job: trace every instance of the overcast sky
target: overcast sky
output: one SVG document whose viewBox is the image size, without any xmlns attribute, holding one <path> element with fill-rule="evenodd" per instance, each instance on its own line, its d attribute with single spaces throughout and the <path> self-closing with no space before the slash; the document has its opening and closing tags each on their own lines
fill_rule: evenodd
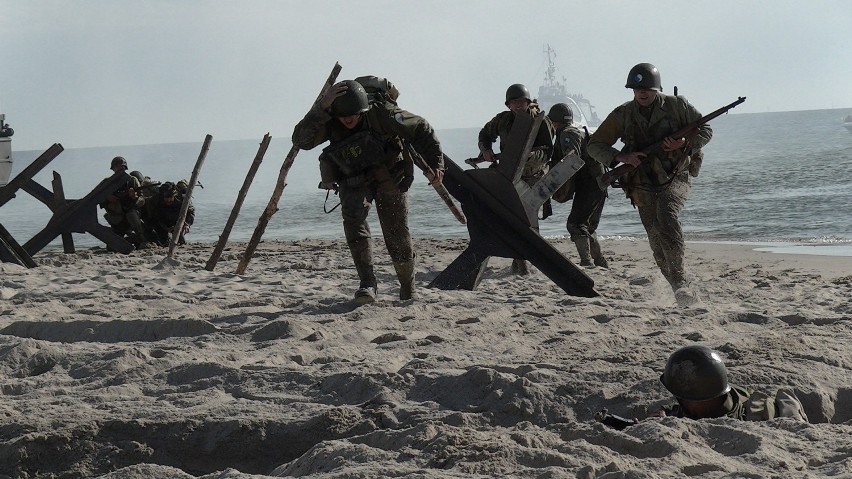
<svg viewBox="0 0 852 479">
<path fill-rule="evenodd" d="M 14 150 L 45 149 L 57 141 L 66 148 L 199 141 L 209 132 L 215 140 L 260 139 L 266 132 L 288 141 L 294 125 L 307 112 L 336 60 L 344 66 L 340 79 L 369 74 L 390 78 L 401 91 L 400 105 L 430 121 L 438 129 L 479 127 L 502 109 L 506 86 L 518 82 L 527 84 L 534 95 L 544 78 L 546 43 L 556 51 L 557 75 L 566 77 L 570 91 L 583 93 L 595 106 L 601 118 L 632 96 L 623 86 L 629 69 L 638 62 L 652 62 L 660 68 L 665 93 L 674 86 L 705 114 L 742 96 L 749 98 L 736 113 L 852 107 L 852 1 L 778 1 L 717 0 L 705 2 L 586 0 L 582 1 L 348 0 L 248 1 L 152 0 L 0 0 L 0 109 L 15 130 Z"/>
</svg>

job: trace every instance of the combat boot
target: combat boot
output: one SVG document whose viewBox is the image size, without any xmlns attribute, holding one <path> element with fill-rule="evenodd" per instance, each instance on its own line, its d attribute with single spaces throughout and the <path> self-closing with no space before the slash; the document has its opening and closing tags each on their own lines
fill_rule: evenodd
<svg viewBox="0 0 852 479">
<path fill-rule="evenodd" d="M 359 287 L 354 296 L 354 301 L 360 305 L 371 303 L 376 301 L 377 293 L 377 281 L 375 275 L 372 261 L 371 246 L 371 241 L 368 237 L 349 243 L 349 246 L 360 281 Z"/>
<path fill-rule="evenodd" d="M 596 236 L 593 235 L 589 237 L 589 241 L 591 256 L 595 265 L 601 267 L 608 269 L 609 267 L 608 262 L 602 253 L 600 245 Z"/>
<path fill-rule="evenodd" d="M 415 266 L 415 261 L 412 259 L 411 261 L 403 262 L 395 262 L 394 266 L 400 286 L 399 295 L 399 300 L 406 300 L 417 299 L 414 282 L 415 278 L 414 272 Z"/>
<path fill-rule="evenodd" d="M 526 260 L 520 259 L 513 259 L 512 266 L 512 273 L 516 275 L 522 275 L 522 276 L 530 274 L 528 263 Z"/>
<path fill-rule="evenodd" d="M 590 267 L 593 265 L 590 246 L 590 238 L 587 236 L 576 236 L 574 240 L 580 259 L 579 266 Z"/>
</svg>

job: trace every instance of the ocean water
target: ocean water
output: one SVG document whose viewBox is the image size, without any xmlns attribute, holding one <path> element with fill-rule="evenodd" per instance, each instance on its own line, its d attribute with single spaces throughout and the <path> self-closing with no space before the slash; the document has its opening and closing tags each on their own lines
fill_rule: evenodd
<svg viewBox="0 0 852 479">
<path fill-rule="evenodd" d="M 689 200 L 681 218 L 688 241 L 760 243 L 761 248 L 789 253 L 852 255 L 852 136 L 840 123 L 852 109 L 806 111 L 724 115 L 712 121 L 713 139 L 705 148 L 705 158 L 699 178 L 694 178 Z M 34 179 L 50 190 L 53 170 L 61 175 L 67 199 L 82 197 L 110 173 L 109 162 L 115 155 L 125 156 L 132 170 L 138 170 L 156 180 L 173 181 L 189 177 L 202 147 L 203 137 L 196 142 L 169 144 L 66 149 Z M 199 177 L 200 186 L 193 191 L 197 218 L 188 239 L 195 242 L 217 242 L 262 138 L 221 142 L 214 138 Z M 341 238 L 343 233 L 339 210 L 324 214 L 325 191 L 318 189 L 317 149 L 299 152 L 286 180 L 288 184 L 265 231 L 264 239 Z M 283 160 L 292 145 L 289 138 L 273 138 L 231 233 L 230 241 L 249 240 L 272 194 Z M 419 173 L 410 192 L 410 226 L 414 237 L 449 238 L 467 237 L 466 226 L 459 224 Z M 22 191 L 0 210 L 0 221 L 22 245 L 47 224 L 51 215 L 48 208 Z M 646 237 L 637 213 L 620 190 L 611 190 L 597 234 L 614 239 L 640 239 Z M 458 163 L 475 154 L 479 127 L 437 131 L 446 154 Z M 539 223 L 543 236 L 563 236 L 570 203 L 554 205 L 554 216 Z M 13 177 L 43 152 L 13 150 Z M 101 244 L 89 235 L 74 235 L 78 248 Z M 381 233 L 374 212 L 369 218 L 375 236 Z M 333 195 L 327 200 L 329 209 L 338 203 Z M 58 239 L 50 247 L 61 248 Z M 15 137 L 27 135 L 19 130 Z"/>
</svg>

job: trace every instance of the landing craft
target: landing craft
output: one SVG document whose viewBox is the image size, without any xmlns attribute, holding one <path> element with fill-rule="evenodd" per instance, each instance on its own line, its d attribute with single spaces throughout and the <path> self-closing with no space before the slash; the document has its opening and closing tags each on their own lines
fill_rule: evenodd
<svg viewBox="0 0 852 479">
<path fill-rule="evenodd" d="M 8 182 L 12 171 L 11 138 L 14 132 L 5 121 L 5 114 L 0 113 L 0 187 L 5 186 Z"/>
<path fill-rule="evenodd" d="M 592 130 L 598 126 L 601 122 L 592 103 L 581 94 L 568 93 L 566 84 L 567 80 L 563 76 L 561 83 L 556 77 L 556 69 L 554 64 L 555 52 L 548 43 L 545 47 L 544 52 L 546 56 L 547 65 L 544 82 L 539 88 L 537 100 L 543 111 L 547 113 L 552 105 L 559 103 L 565 103 L 570 106 L 574 114 L 574 123 L 583 126 L 587 126 Z"/>
</svg>

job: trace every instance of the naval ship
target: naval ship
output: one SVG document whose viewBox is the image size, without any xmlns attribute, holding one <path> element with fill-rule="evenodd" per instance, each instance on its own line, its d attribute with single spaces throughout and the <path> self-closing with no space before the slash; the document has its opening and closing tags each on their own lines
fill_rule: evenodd
<svg viewBox="0 0 852 479">
<path fill-rule="evenodd" d="M 544 82 L 539 88 L 537 100 L 543 111 L 548 112 L 551 106 L 557 103 L 566 103 L 571 107 L 574 113 L 574 123 L 596 128 L 601 122 L 592 103 L 581 94 L 577 93 L 569 93 L 566 84 L 566 78 L 562 77 L 561 81 L 557 79 L 556 70 L 554 63 L 555 52 L 548 43 L 544 50 L 546 57 L 547 65 Z"/>
</svg>

